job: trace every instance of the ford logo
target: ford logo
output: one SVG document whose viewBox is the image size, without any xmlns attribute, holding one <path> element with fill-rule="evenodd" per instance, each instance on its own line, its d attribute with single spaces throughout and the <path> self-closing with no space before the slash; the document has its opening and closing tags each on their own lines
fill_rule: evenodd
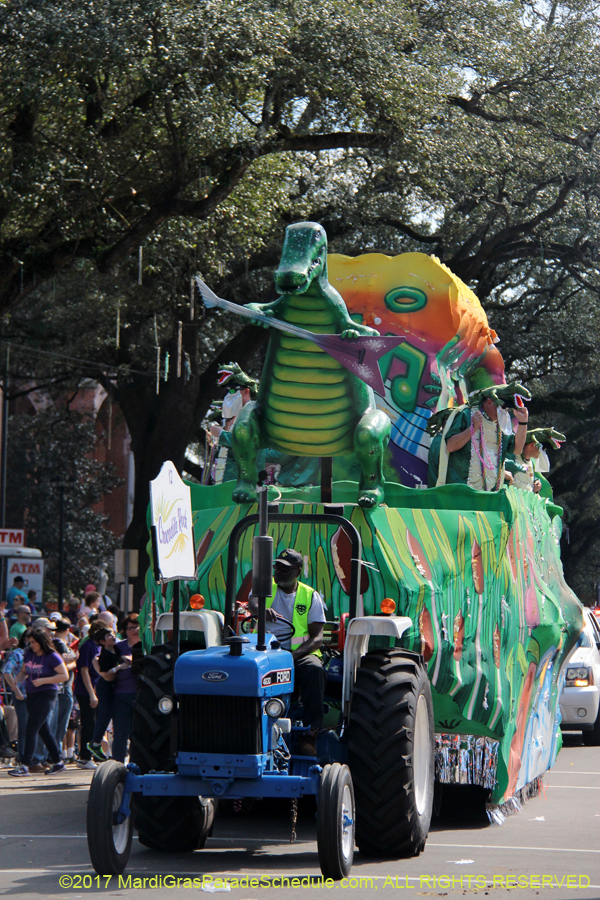
<svg viewBox="0 0 600 900">
<path fill-rule="evenodd" d="M 229 673 L 222 671 L 212 671 L 206 672 L 202 674 L 202 679 L 214 683 L 223 682 L 229 678 Z"/>
</svg>

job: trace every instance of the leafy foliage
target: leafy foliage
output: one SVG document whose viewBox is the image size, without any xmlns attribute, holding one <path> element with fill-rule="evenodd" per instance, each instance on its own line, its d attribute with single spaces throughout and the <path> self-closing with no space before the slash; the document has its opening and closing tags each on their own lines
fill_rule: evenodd
<svg viewBox="0 0 600 900">
<path fill-rule="evenodd" d="M 538 3 L 495 0 L 344 2 L 337 0 L 208 0 L 203 4 L 162 0 L 7 0 L 0 9 L 0 309 L 13 309 L 2 337 L 88 359 L 89 366 L 35 364 L 38 377 L 68 381 L 86 373 L 98 377 L 126 414 L 136 458 L 136 501 L 128 545 L 143 547 L 147 482 L 167 455 L 179 465 L 214 394 L 217 365 L 234 359 L 259 376 L 262 333 L 215 311 L 189 317 L 189 277 L 198 269 L 218 292 L 239 302 L 268 299 L 285 225 L 292 220 L 317 219 L 328 231 L 331 250 L 345 253 L 422 251 L 435 254 L 478 293 L 499 335 L 509 377 L 524 381 L 532 391 L 535 425 L 557 424 L 569 441 L 554 461 L 555 492 L 570 514 L 570 543 L 564 547 L 569 579 L 589 599 L 598 576 L 593 559 L 600 541 L 600 458 L 597 452 L 599 243 L 598 147 L 599 25 L 595 0 Z M 156 338 L 170 355 L 171 377 L 155 393 Z M 172 377 L 180 321 L 190 377 Z M 143 285 L 138 284 L 138 247 L 143 247 Z"/>
<path fill-rule="evenodd" d="M 417 23 L 410 10 L 388 0 L 357 5 L 296 0 L 273 3 L 210 0 L 202 4 L 140 0 L 123 4 L 114 0 L 13 0 L 0 9 L 1 72 L 0 98 L 4 135 L 2 212 L 4 221 L 1 300 L 5 306 L 19 295 L 21 273 L 26 289 L 34 286 L 34 274 L 46 278 L 77 258 L 93 259 L 103 271 L 134 252 L 143 239 L 169 218 L 185 216 L 203 222 L 231 194 L 253 164 L 268 157 L 300 152 L 389 145 L 394 129 L 422 119 L 421 98 L 421 80 L 422 65 L 412 51 Z"/>
</svg>

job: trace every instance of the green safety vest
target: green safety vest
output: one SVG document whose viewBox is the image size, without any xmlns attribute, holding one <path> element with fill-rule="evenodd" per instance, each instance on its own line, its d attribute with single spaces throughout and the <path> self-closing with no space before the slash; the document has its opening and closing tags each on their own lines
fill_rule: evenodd
<svg viewBox="0 0 600 900">
<path fill-rule="evenodd" d="M 294 631 L 291 640 L 291 650 L 295 650 L 299 648 L 302 643 L 309 638 L 308 625 L 308 614 L 311 606 L 314 589 L 298 581 L 292 619 Z M 270 608 L 275 598 L 278 587 L 273 580 L 273 592 L 271 597 L 266 599 L 266 608 Z M 311 653 L 320 657 L 322 655 L 320 650 L 316 650 Z"/>
</svg>

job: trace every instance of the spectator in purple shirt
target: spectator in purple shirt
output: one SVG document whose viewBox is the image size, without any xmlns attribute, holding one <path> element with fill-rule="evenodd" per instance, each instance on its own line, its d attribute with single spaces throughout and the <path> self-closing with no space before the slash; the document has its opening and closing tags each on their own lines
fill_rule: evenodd
<svg viewBox="0 0 600 900">
<path fill-rule="evenodd" d="M 104 623 L 94 623 L 90 627 L 87 638 L 79 644 L 78 670 L 73 685 L 73 690 L 80 708 L 81 730 L 81 746 L 77 768 L 95 769 L 96 765 L 92 759 L 87 745 L 93 740 L 98 699 L 95 688 L 99 678 L 99 673 L 92 664 L 94 659 L 100 653 L 100 646 L 94 639 L 96 634 L 105 629 Z"/>
<path fill-rule="evenodd" d="M 116 643 L 116 649 L 120 655 L 120 664 L 115 675 L 115 685 L 113 699 L 113 730 L 114 736 L 112 748 L 112 758 L 124 763 L 127 750 L 127 746 L 132 723 L 133 703 L 137 690 L 137 676 L 132 673 L 131 666 L 132 658 L 139 656 L 142 651 L 139 631 L 138 614 L 130 614 L 124 620 L 126 639 Z M 128 667 L 121 668 L 126 662 Z"/>
<path fill-rule="evenodd" d="M 29 648 L 25 651 L 23 665 L 15 682 L 26 681 L 27 722 L 24 753 L 22 763 L 19 767 L 9 770 L 8 774 L 12 776 L 29 776 L 29 763 L 34 755 L 38 733 L 47 747 L 53 765 L 46 774 L 54 774 L 64 770 L 65 766 L 61 759 L 59 747 L 53 734 L 48 726 L 48 717 L 57 701 L 58 686 L 68 680 L 68 672 L 60 655 L 55 651 L 51 640 L 44 630 L 33 628 L 29 637 Z"/>
</svg>

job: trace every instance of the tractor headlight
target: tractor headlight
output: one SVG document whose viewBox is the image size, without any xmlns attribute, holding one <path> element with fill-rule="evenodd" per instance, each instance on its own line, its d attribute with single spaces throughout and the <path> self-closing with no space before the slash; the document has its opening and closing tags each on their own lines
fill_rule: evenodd
<svg viewBox="0 0 600 900">
<path fill-rule="evenodd" d="M 265 704 L 264 708 L 267 715 L 272 718 L 277 719 L 283 715 L 285 708 L 284 703 L 278 698 L 270 698 Z"/>
<path fill-rule="evenodd" d="M 158 702 L 158 708 L 160 712 L 166 715 L 172 712 L 174 706 L 173 701 L 171 697 L 164 695 Z"/>
</svg>

